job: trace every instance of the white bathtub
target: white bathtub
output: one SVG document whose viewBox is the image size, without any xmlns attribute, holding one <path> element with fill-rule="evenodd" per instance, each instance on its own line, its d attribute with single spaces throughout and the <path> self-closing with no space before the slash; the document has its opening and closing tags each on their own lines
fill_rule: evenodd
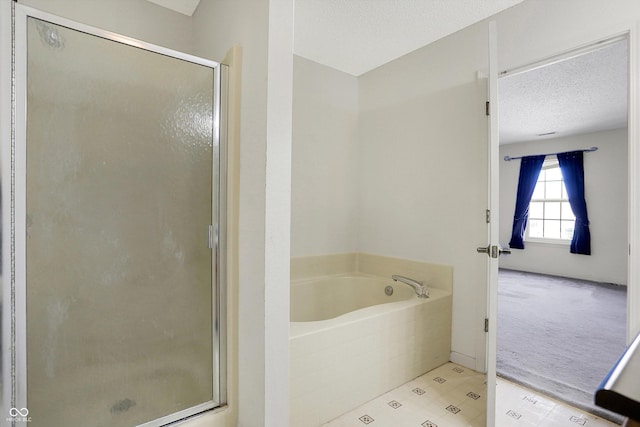
<svg viewBox="0 0 640 427">
<path fill-rule="evenodd" d="M 297 427 L 316 427 L 448 361 L 451 347 L 451 292 L 429 286 L 430 298 L 420 300 L 411 287 L 385 278 L 360 274 L 345 275 L 295 281 L 291 285 L 290 365 L 290 425 Z M 387 296 L 383 290 L 390 284 L 393 288 L 393 296 Z"/>
</svg>

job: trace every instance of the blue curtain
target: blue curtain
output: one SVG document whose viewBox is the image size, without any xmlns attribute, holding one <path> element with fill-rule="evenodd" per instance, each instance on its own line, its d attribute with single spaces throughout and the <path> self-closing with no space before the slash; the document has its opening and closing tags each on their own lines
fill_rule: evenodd
<svg viewBox="0 0 640 427">
<path fill-rule="evenodd" d="M 536 156 L 530 156 L 522 157 L 521 161 L 517 192 L 516 203 L 512 231 L 512 235 L 509 244 L 510 248 L 524 249 L 524 243 L 523 238 L 525 229 L 527 224 L 529 209 L 529 204 L 546 155 L 538 155 Z"/>
<path fill-rule="evenodd" d="M 570 248 L 570 253 L 589 255 L 591 254 L 590 245 L 590 236 L 589 223 L 585 198 L 584 181 L 583 152 L 581 151 L 562 153 L 557 155 L 561 171 L 568 195 L 570 205 L 576 218 L 573 237 L 571 241 Z"/>
</svg>

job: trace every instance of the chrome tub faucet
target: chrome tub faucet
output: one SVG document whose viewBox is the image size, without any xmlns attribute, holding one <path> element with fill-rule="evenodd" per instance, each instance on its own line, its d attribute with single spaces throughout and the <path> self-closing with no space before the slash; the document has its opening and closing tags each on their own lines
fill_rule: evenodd
<svg viewBox="0 0 640 427">
<path fill-rule="evenodd" d="M 419 298 L 428 298 L 429 294 L 428 290 L 423 283 L 407 277 L 399 275 L 392 275 L 392 279 L 397 282 L 401 282 L 413 287 L 416 293 Z"/>
</svg>

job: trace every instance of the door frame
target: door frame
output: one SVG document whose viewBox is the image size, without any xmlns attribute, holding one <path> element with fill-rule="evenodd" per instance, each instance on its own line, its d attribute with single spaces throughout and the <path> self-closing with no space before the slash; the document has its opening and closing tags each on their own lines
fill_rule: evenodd
<svg viewBox="0 0 640 427">
<path fill-rule="evenodd" d="M 639 51 L 638 36 L 640 23 L 633 21 L 599 34 L 570 49 L 552 53 L 540 59 L 500 72 L 500 77 L 531 70 L 574 55 L 581 51 L 587 51 L 608 40 L 625 36 L 628 42 L 628 108 L 627 112 L 628 122 L 628 240 L 629 248 L 627 259 L 627 344 L 631 342 L 640 331 L 640 260 L 636 253 L 640 251 L 640 231 L 640 122 L 638 118 L 639 96 Z M 486 343 L 488 401 L 487 406 L 487 426 L 495 425 L 495 400 L 497 336 L 497 281 L 493 284 L 488 271 L 487 288 L 487 315 L 489 326 Z M 488 159 L 489 182 L 494 175 L 499 176 L 499 164 Z M 492 223 L 490 227 L 498 227 L 499 216 L 492 211 Z M 498 191 L 489 184 L 490 199 L 492 193 Z M 492 109 L 492 113 L 499 115 L 497 107 Z M 491 137 L 488 144 L 491 146 Z"/>
</svg>

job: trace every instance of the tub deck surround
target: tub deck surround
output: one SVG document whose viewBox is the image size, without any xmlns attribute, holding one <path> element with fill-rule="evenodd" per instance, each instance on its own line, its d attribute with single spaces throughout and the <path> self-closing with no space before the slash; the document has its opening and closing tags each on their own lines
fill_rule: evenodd
<svg viewBox="0 0 640 427">
<path fill-rule="evenodd" d="M 453 287 L 453 267 L 445 265 L 424 262 L 364 253 L 345 253 L 303 257 L 291 257 L 291 282 L 318 277 L 356 273 L 368 274 L 391 279 L 391 275 L 398 274 L 423 282 L 428 289 L 436 288 L 451 292 Z"/>
<path fill-rule="evenodd" d="M 448 267 L 362 254 L 345 254 L 292 260 L 292 298 L 291 302 L 292 318 L 307 321 L 291 322 L 290 335 L 290 425 L 298 427 L 316 427 L 360 405 L 449 361 L 451 343 L 452 283 L 452 269 Z M 351 293 L 356 295 L 355 311 L 345 311 L 341 300 L 346 295 L 321 296 L 322 287 L 349 287 L 348 280 L 357 281 Z M 419 299 L 412 288 L 392 281 L 391 274 L 402 274 L 425 282 L 430 291 L 430 298 Z M 367 281 L 374 293 L 382 293 L 382 296 L 365 296 L 375 304 L 363 307 L 361 286 Z M 388 303 L 380 303 L 386 285 L 393 285 L 396 299 Z M 299 302 L 302 296 L 334 306 L 327 310 L 315 308 L 307 302 Z M 379 271 L 383 276 L 372 275 L 371 270 Z M 436 278 L 444 278 L 445 283 L 435 283 Z M 363 266 L 370 271 L 358 270 Z M 319 317 L 326 320 L 311 320 Z"/>
<path fill-rule="evenodd" d="M 290 273 L 292 281 L 316 277 L 352 273 L 358 271 L 357 267 L 358 261 L 358 253 L 346 253 L 342 254 L 334 254 L 317 256 L 299 257 L 292 257 L 290 265 Z"/>
</svg>

